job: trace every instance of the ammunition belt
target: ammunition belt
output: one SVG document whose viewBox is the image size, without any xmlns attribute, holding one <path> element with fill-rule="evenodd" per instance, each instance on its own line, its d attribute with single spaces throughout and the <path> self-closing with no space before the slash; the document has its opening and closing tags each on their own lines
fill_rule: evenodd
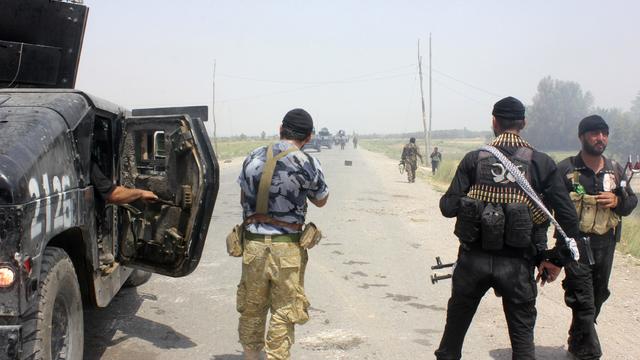
<svg viewBox="0 0 640 360">
<path fill-rule="evenodd" d="M 547 217 L 542 210 L 533 203 L 529 196 L 527 196 L 520 188 L 509 188 L 490 186 L 491 185 L 474 184 L 471 187 L 467 195 L 468 197 L 490 203 L 508 204 L 513 203 L 525 203 L 531 211 L 533 224 L 542 224 L 548 220 Z"/>
</svg>

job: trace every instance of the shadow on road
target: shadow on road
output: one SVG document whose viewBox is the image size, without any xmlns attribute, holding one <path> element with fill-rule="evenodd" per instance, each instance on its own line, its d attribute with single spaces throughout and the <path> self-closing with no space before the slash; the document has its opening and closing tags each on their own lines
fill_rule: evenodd
<svg viewBox="0 0 640 360">
<path fill-rule="evenodd" d="M 243 360 L 243 356 L 241 355 L 226 354 L 224 355 L 215 355 L 209 360 Z"/>
<path fill-rule="evenodd" d="M 90 308 L 85 310 L 84 316 L 85 334 L 85 360 L 96 360 L 101 359 L 106 350 L 131 338 L 137 338 L 147 341 L 157 348 L 162 349 L 181 349 L 195 347 L 195 343 L 186 336 L 177 332 L 170 326 L 137 316 L 136 314 L 144 301 L 157 301 L 157 296 L 150 294 L 140 293 L 134 288 L 123 288 L 107 308 L 100 309 Z M 236 359 L 233 357 L 224 357 L 220 359 Z"/>
<path fill-rule="evenodd" d="M 536 359 L 540 360 L 544 360 L 546 359 L 550 360 L 563 359 L 567 358 L 567 353 L 563 346 L 558 347 L 540 346 L 536 346 Z M 500 360 L 510 360 L 512 357 L 512 351 L 510 347 L 505 349 L 498 349 L 492 350 L 488 353 L 493 359 Z"/>
</svg>

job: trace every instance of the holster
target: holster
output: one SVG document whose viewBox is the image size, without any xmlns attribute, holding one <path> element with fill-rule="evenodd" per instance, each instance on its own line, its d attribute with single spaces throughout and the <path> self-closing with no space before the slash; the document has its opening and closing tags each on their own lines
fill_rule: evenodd
<svg viewBox="0 0 640 360">
<path fill-rule="evenodd" d="M 481 228 L 482 248 L 485 250 L 499 250 L 503 248 L 504 244 L 505 216 L 502 206 L 499 204 L 488 203 L 482 212 L 481 219 Z"/>
<path fill-rule="evenodd" d="M 461 242 L 466 243 L 472 243 L 477 241 L 480 239 L 481 231 L 481 216 L 483 208 L 483 202 L 479 200 L 467 197 L 462 197 L 460 200 L 460 205 L 458 211 L 454 230 L 454 234 L 458 237 Z"/>
<path fill-rule="evenodd" d="M 244 223 L 239 225 L 235 225 L 230 233 L 227 235 L 226 240 L 227 252 L 229 256 L 236 257 L 241 257 L 243 254 L 244 229 Z"/>
<path fill-rule="evenodd" d="M 304 249 L 310 249 L 320 242 L 322 235 L 321 231 L 317 227 L 313 222 L 308 222 L 305 226 L 303 231 L 300 237 L 299 245 Z"/>
<path fill-rule="evenodd" d="M 506 245 L 517 248 L 526 248 L 531 246 L 532 242 L 532 237 L 533 223 L 530 210 L 527 204 L 523 203 L 510 203 L 505 205 L 506 227 L 506 231 L 504 241 Z"/>
</svg>

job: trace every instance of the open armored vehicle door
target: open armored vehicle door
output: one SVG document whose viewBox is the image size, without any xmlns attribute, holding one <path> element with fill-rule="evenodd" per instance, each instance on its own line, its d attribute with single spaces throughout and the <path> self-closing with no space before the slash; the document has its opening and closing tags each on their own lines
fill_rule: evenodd
<svg viewBox="0 0 640 360">
<path fill-rule="evenodd" d="M 155 203 L 137 202 L 120 208 L 118 239 L 118 260 L 121 264 L 175 277 L 185 276 L 195 269 L 200 259 L 216 198 L 219 184 L 219 168 L 201 117 L 193 118 L 187 114 L 175 115 L 158 115 L 164 112 L 154 108 L 155 112 L 136 111 L 124 121 L 122 139 L 120 145 L 119 176 L 122 185 L 153 191 L 161 200 Z M 174 107 L 165 112 L 176 114 Z M 154 115 L 137 115 L 143 113 Z"/>
</svg>

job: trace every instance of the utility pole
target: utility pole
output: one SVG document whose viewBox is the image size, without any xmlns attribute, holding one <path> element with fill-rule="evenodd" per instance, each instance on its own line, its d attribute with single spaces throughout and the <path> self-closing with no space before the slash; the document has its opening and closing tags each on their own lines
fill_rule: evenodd
<svg viewBox="0 0 640 360">
<path fill-rule="evenodd" d="M 431 32 L 429 35 L 429 120 L 427 146 L 427 151 L 425 152 L 425 156 L 428 157 L 430 153 L 431 149 L 431 131 L 433 119 L 432 116 L 432 65 L 431 36 Z"/>
<path fill-rule="evenodd" d="M 419 68 L 420 84 L 421 98 L 422 114 L 423 130 L 425 142 L 425 156 L 429 155 L 429 149 L 430 145 L 429 141 L 430 137 L 430 133 L 429 135 L 426 121 L 426 115 L 424 97 L 423 87 L 422 64 L 422 58 L 420 54 L 420 41 L 418 38 L 418 62 Z"/>
<path fill-rule="evenodd" d="M 218 154 L 218 150 L 217 131 L 217 127 L 215 113 L 215 82 L 216 64 L 216 60 L 214 60 L 213 73 L 213 86 L 212 91 L 213 89 L 212 102 L 212 111 L 213 133 L 213 137 L 214 147 L 216 154 Z"/>
</svg>

